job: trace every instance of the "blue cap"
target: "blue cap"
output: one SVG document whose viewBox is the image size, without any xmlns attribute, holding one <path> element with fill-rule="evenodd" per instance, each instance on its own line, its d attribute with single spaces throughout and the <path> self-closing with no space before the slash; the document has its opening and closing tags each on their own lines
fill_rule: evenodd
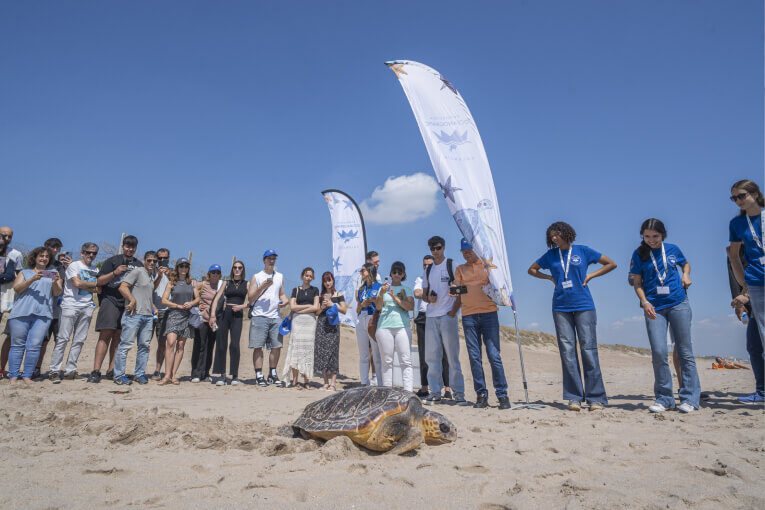
<svg viewBox="0 0 765 510">
<path fill-rule="evenodd" d="M 270 249 L 269 249 L 265 251 L 262 258 L 264 259 L 269 256 L 277 256 L 277 254 L 274 250 Z"/>
<path fill-rule="evenodd" d="M 214 264 L 209 267 L 208 272 L 217 271 L 222 272 L 221 266 L 217 264 Z"/>
<path fill-rule="evenodd" d="M 291 330 L 291 323 L 292 321 L 291 316 L 287 316 L 282 322 L 279 328 L 279 332 L 282 336 L 290 334 Z"/>
<path fill-rule="evenodd" d="M 339 321 L 339 314 L 337 304 L 333 304 L 333 306 L 327 309 L 326 312 L 327 319 L 330 325 L 337 325 Z"/>
<path fill-rule="evenodd" d="M 473 249 L 470 243 L 464 238 L 462 238 L 461 241 L 461 246 L 460 250 L 471 250 Z"/>
</svg>

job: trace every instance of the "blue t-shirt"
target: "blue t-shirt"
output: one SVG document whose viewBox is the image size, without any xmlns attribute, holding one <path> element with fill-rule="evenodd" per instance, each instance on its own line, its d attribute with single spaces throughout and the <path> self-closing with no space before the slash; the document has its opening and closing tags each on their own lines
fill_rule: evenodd
<svg viewBox="0 0 765 510">
<path fill-rule="evenodd" d="M 633 252 L 629 273 L 642 276 L 642 283 L 647 299 L 657 311 L 675 306 L 685 301 L 687 297 L 681 281 L 681 274 L 678 268 L 684 266 L 687 260 L 680 249 L 675 244 L 663 243 L 669 267 L 663 284 L 671 289 L 669 294 L 661 295 L 657 294 L 657 288 L 660 284 L 657 272 L 650 257 L 645 261 L 641 260 L 637 250 Z M 663 274 L 665 270 L 662 255 L 661 246 L 659 248 L 652 250 L 657 266 Z"/>
<path fill-rule="evenodd" d="M 731 220 L 729 226 L 729 242 L 743 242 L 745 250 L 745 257 L 747 264 L 745 271 L 745 280 L 748 286 L 761 286 L 765 285 L 765 272 L 762 264 L 759 259 L 765 254 L 762 249 L 758 247 L 749 228 L 745 215 L 740 215 Z M 762 228 L 761 215 L 749 217 L 753 227 L 758 236 L 762 241 Z"/>
<path fill-rule="evenodd" d="M 20 294 L 16 295 L 12 310 L 9 315 L 9 319 L 31 316 L 53 319 L 53 304 L 54 298 L 52 294 L 52 278 L 44 277 L 32 283 L 25 291 Z M 26 269 L 21 271 L 26 281 L 36 275 L 35 270 Z"/>
<path fill-rule="evenodd" d="M 359 304 L 363 301 L 368 298 L 376 298 L 378 294 L 379 290 L 382 286 L 379 282 L 374 282 L 371 286 L 365 285 L 357 291 L 357 297 Z M 376 306 L 373 304 L 369 305 L 369 306 L 362 308 L 360 314 L 369 313 L 367 314 L 372 315 L 376 310 Z"/>
<path fill-rule="evenodd" d="M 560 258 L 561 254 L 565 265 L 568 256 L 569 250 L 550 249 L 535 262 L 543 269 L 549 270 L 555 281 L 555 288 L 552 303 L 552 311 L 570 312 L 596 309 L 590 292 L 589 287 L 582 287 L 587 273 L 587 267 L 600 260 L 602 254 L 584 245 L 572 245 L 570 249 L 572 251 L 568 274 L 568 279 L 573 283 L 570 288 L 564 289 L 562 283 L 565 279 Z"/>
</svg>

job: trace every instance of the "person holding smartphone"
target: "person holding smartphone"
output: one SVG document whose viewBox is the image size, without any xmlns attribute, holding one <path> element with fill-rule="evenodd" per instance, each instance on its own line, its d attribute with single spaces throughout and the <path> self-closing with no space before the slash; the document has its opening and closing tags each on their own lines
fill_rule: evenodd
<svg viewBox="0 0 765 510">
<path fill-rule="evenodd" d="M 24 383 L 31 383 L 32 374 L 37 363 L 42 342 L 53 318 L 53 300 L 62 294 L 62 284 L 57 271 L 48 269 L 53 253 L 46 247 L 37 247 L 27 256 L 27 265 L 32 269 L 26 269 L 17 275 L 14 282 L 14 289 L 16 296 L 8 321 L 11 337 L 11 347 L 9 357 L 9 377 L 12 384 L 19 378 L 22 359 L 25 363 L 21 375 Z"/>
<path fill-rule="evenodd" d="M 357 289 L 357 316 L 356 335 L 359 352 L 359 366 L 361 383 L 365 386 L 376 385 L 382 385 L 381 363 L 379 350 L 376 340 L 369 335 L 368 330 L 369 323 L 377 309 L 375 304 L 378 293 L 382 285 L 378 282 L 377 267 L 370 261 L 361 266 L 360 275 L 363 284 Z M 370 381 L 370 357 L 375 368 L 372 371 L 373 381 Z"/>
<path fill-rule="evenodd" d="M 655 380 L 654 389 L 656 401 L 649 408 L 649 412 L 660 413 L 675 407 L 671 373 L 668 362 L 667 329 L 671 328 L 680 359 L 682 379 L 679 391 L 680 405 L 676 408 L 683 413 L 690 413 L 699 408 L 700 394 L 700 384 L 693 352 L 691 329 L 692 314 L 686 291 L 691 286 L 690 265 L 678 246 L 664 242 L 668 233 L 662 221 L 651 217 L 643 222 L 640 229 L 642 242 L 632 255 L 630 273 L 634 275 L 634 289 L 644 311 L 647 332 L 651 348 Z M 682 267 L 682 274 L 677 270 Z"/>
<path fill-rule="evenodd" d="M 154 329 L 157 340 L 157 344 L 155 358 L 156 362 L 155 369 L 149 379 L 156 381 L 161 380 L 161 370 L 164 363 L 166 350 L 166 331 L 168 307 L 163 304 L 163 296 L 169 282 L 169 276 L 171 271 L 170 264 L 170 251 L 166 248 L 161 248 L 157 250 L 158 260 L 154 277 L 155 279 L 155 288 L 153 296 L 153 302 L 154 306 L 157 311 L 157 317 L 154 324 Z"/>
<path fill-rule="evenodd" d="M 336 391 L 336 378 L 339 368 L 340 325 L 330 320 L 326 311 L 335 306 L 338 314 L 346 314 L 348 307 L 343 294 L 335 289 L 335 280 L 333 274 L 328 271 L 323 273 L 321 281 L 320 306 L 320 311 L 317 319 L 314 356 L 314 368 L 316 375 L 321 375 L 324 380 L 323 390 Z"/>
<path fill-rule="evenodd" d="M 206 280 L 202 284 L 200 290 L 200 301 L 198 307 L 203 319 L 201 326 L 197 328 L 192 354 L 192 383 L 198 383 L 202 381 L 210 381 L 210 369 L 212 364 L 216 335 L 209 323 L 211 316 L 214 312 L 212 304 L 218 291 L 225 283 L 221 280 L 222 273 L 220 265 L 214 264 L 209 267 Z"/>
</svg>

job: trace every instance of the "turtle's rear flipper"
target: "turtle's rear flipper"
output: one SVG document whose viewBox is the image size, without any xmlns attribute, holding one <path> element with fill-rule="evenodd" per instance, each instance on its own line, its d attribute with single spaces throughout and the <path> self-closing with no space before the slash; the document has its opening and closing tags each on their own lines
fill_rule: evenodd
<svg viewBox="0 0 765 510">
<path fill-rule="evenodd" d="M 305 435 L 302 430 L 297 427 L 290 425 L 285 425 L 278 428 L 276 434 L 283 437 L 294 438 L 301 438 L 310 439 L 310 436 Z"/>
<path fill-rule="evenodd" d="M 411 426 L 405 434 L 399 439 L 394 447 L 386 453 L 391 454 L 402 454 L 414 449 L 424 441 L 424 436 L 422 431 L 419 427 Z"/>
</svg>

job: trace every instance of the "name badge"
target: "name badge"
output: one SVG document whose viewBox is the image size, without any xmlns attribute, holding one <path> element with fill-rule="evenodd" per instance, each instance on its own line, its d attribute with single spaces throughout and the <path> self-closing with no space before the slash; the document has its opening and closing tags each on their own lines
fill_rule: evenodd
<svg viewBox="0 0 765 510">
<path fill-rule="evenodd" d="M 568 289 L 573 287 L 573 285 L 572 281 L 568 280 L 564 280 L 566 281 L 562 281 L 562 288 L 564 289 Z"/>
<path fill-rule="evenodd" d="M 763 256 L 759 258 L 760 263 L 764 265 L 765 265 L 765 256 Z"/>
<path fill-rule="evenodd" d="M 670 293 L 670 288 L 667 286 L 658 286 L 657 289 L 657 294 L 660 295 L 669 295 Z"/>
</svg>

